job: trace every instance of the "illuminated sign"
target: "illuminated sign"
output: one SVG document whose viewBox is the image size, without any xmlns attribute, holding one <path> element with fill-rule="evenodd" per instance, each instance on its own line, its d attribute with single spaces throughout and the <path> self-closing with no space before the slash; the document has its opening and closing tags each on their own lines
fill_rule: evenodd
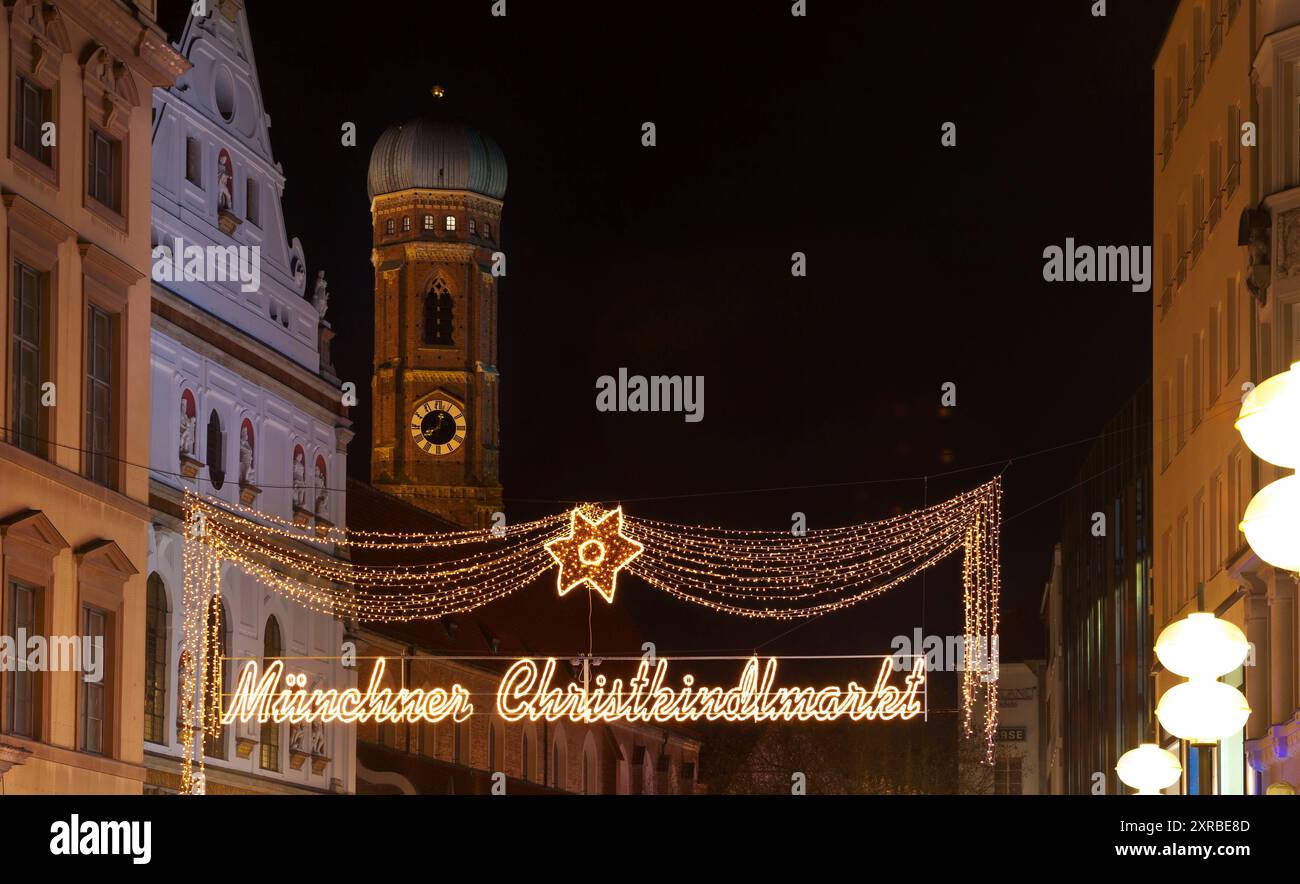
<svg viewBox="0 0 1300 884">
<path fill-rule="evenodd" d="M 845 687 L 775 687 L 779 660 L 748 659 L 736 684 L 726 687 L 697 685 L 693 674 L 682 675 L 679 687 L 667 686 L 669 659 L 642 660 L 629 680 L 596 675 L 587 686 L 574 680 L 563 686 L 553 684 L 558 661 L 523 658 L 514 662 L 500 680 L 495 712 L 507 721 L 638 722 L 753 721 L 909 720 L 924 712 L 920 696 L 926 684 L 925 660 L 919 657 L 901 685 L 890 684 L 894 671 L 892 658 L 883 658 L 871 688 L 851 682 Z M 229 707 L 222 711 L 222 722 L 374 722 L 465 721 L 474 711 L 469 691 L 458 683 L 449 689 L 391 688 L 382 686 L 385 660 L 378 658 L 365 692 L 355 688 L 306 691 L 306 675 L 284 674 L 282 661 L 274 661 L 260 674 L 256 660 L 244 665 Z"/>
</svg>

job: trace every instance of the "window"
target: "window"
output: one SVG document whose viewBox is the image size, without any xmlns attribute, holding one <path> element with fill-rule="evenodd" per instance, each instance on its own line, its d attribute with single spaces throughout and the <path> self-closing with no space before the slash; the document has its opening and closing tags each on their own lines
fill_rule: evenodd
<svg viewBox="0 0 1300 884">
<path fill-rule="evenodd" d="M 1206 401 L 1208 406 L 1217 400 L 1222 384 L 1220 372 L 1220 349 L 1219 338 L 1220 308 L 1216 305 L 1210 308 L 1207 323 L 1207 331 L 1208 335 L 1207 348 Z"/>
<path fill-rule="evenodd" d="M 498 721 L 493 720 L 489 722 L 488 743 L 488 764 L 491 771 L 499 771 L 503 769 L 501 725 Z"/>
<path fill-rule="evenodd" d="M 435 230 L 435 223 L 434 216 L 430 214 L 425 214 L 423 217 L 423 230 L 427 231 L 431 231 Z"/>
<path fill-rule="evenodd" d="M 1199 427 L 1201 421 L 1202 401 L 1202 360 L 1203 334 L 1199 332 L 1193 335 L 1191 343 L 1191 386 L 1190 417 L 1193 430 Z"/>
<path fill-rule="evenodd" d="M 456 722 L 453 731 L 453 761 L 457 764 L 465 765 L 467 756 L 467 742 L 464 731 L 465 727 L 464 722 Z"/>
<path fill-rule="evenodd" d="M 409 232 L 411 229 L 411 220 L 410 216 L 403 216 L 402 221 L 402 232 Z"/>
<path fill-rule="evenodd" d="M 250 177 L 246 181 L 246 218 L 250 223 L 260 226 L 260 189 L 257 182 L 254 178 Z"/>
<path fill-rule="evenodd" d="M 223 487 L 225 474 L 224 469 L 224 434 L 219 416 L 214 409 L 210 414 L 207 430 L 207 445 L 206 452 L 210 481 L 214 490 L 219 490 Z"/>
<path fill-rule="evenodd" d="M 280 761 L 281 747 L 280 735 L 281 725 L 273 721 L 268 721 L 261 724 L 260 753 L 260 766 L 262 770 L 279 771 L 281 767 Z M 278 619 L 271 615 L 266 622 L 264 633 L 262 671 L 283 655 L 283 646 Z"/>
<path fill-rule="evenodd" d="M 200 141 L 194 137 L 186 137 L 186 179 L 197 186 L 202 187 L 202 149 Z"/>
<path fill-rule="evenodd" d="M 1223 492 L 1223 481 L 1221 473 L 1217 473 L 1211 478 L 1208 504 L 1210 509 L 1207 523 L 1208 557 L 1208 575 L 1212 577 L 1220 571 L 1223 563 L 1222 544 L 1223 531 L 1222 527 L 1224 507 Z"/>
<path fill-rule="evenodd" d="M 1170 384 L 1168 380 L 1161 381 L 1160 412 L 1161 467 L 1162 470 L 1168 467 L 1171 459 L 1170 439 L 1172 434 L 1170 408 Z"/>
<path fill-rule="evenodd" d="M 445 216 L 445 231 L 452 232 L 456 230 L 456 218 L 451 215 Z"/>
<path fill-rule="evenodd" d="M 469 233 L 476 233 L 476 221 L 474 218 L 470 218 L 468 221 Z"/>
<path fill-rule="evenodd" d="M 440 277 L 435 279 L 425 297 L 423 338 L 425 345 L 446 346 L 453 346 L 453 298 L 447 285 Z"/>
<path fill-rule="evenodd" d="M 81 690 L 81 750 L 94 754 L 105 754 L 106 736 L 107 691 L 103 677 L 98 681 L 89 681 L 79 675 Z M 107 613 L 91 606 L 83 606 L 82 635 L 99 645 L 100 660 L 107 660 Z"/>
<path fill-rule="evenodd" d="M 17 147 L 46 166 L 52 166 L 53 158 L 51 147 L 43 144 L 43 125 L 51 120 L 51 90 L 41 88 L 20 74 L 17 79 L 15 94 L 15 131 Z"/>
<path fill-rule="evenodd" d="M 1022 759 L 1017 756 L 1004 756 L 996 759 L 994 773 L 994 794 L 1005 795 L 1017 795 L 1022 794 Z"/>
<path fill-rule="evenodd" d="M 110 314 L 91 304 L 87 309 L 86 348 L 85 426 L 85 475 L 91 480 L 110 487 L 115 487 L 116 462 L 115 458 L 113 400 L 113 370 L 114 352 L 113 331 L 114 319 Z"/>
<path fill-rule="evenodd" d="M 582 795 L 591 794 L 590 771 L 590 760 L 588 752 L 584 751 L 582 757 Z"/>
<path fill-rule="evenodd" d="M 394 220 L 390 218 L 386 220 L 385 225 L 385 233 L 388 235 L 393 235 L 395 232 L 395 224 Z"/>
<path fill-rule="evenodd" d="M 491 228 L 489 223 L 485 222 L 482 224 L 483 237 L 490 239 L 491 237 Z"/>
<path fill-rule="evenodd" d="M 166 744 L 165 717 L 167 690 L 167 628 L 169 613 L 165 586 L 160 576 L 155 572 L 149 576 L 147 584 L 145 652 L 144 739 L 149 743 Z"/>
<path fill-rule="evenodd" d="M 1226 378 L 1225 383 L 1231 380 L 1236 373 L 1239 366 L 1239 340 L 1237 306 L 1238 301 L 1236 279 L 1228 279 L 1225 313 Z"/>
<path fill-rule="evenodd" d="M 529 732 L 526 728 L 522 733 L 521 754 L 521 778 L 526 781 L 529 781 L 531 777 L 531 765 L 530 736 Z"/>
<path fill-rule="evenodd" d="M 1187 405 L 1186 389 L 1187 361 L 1185 356 L 1178 360 L 1176 387 L 1176 412 L 1175 416 L 1177 451 L 1181 451 L 1185 443 L 1185 437 Z"/>
<path fill-rule="evenodd" d="M 43 275 L 21 263 L 14 264 L 11 349 L 12 353 L 11 440 L 14 444 L 38 456 L 46 457 L 48 449 L 45 440 L 47 413 L 41 402 L 41 378 L 47 366 L 46 339 L 47 316 L 45 299 L 46 281 Z"/>
<path fill-rule="evenodd" d="M 17 671 L 16 667 L 8 667 L 4 674 L 6 706 L 5 711 L 6 732 L 34 739 L 38 737 L 40 690 L 41 685 L 39 668 Z M 43 601 L 41 588 L 12 579 L 8 585 L 7 612 L 7 635 L 15 637 L 22 633 L 28 635 L 39 635 L 43 633 L 40 607 Z M 26 653 L 25 649 L 16 649 L 17 653 Z"/>
<path fill-rule="evenodd" d="M 121 167 L 121 142 L 108 136 L 97 129 L 91 127 L 89 136 L 87 185 L 89 196 L 102 205 L 116 212 L 120 211 Z"/>
</svg>

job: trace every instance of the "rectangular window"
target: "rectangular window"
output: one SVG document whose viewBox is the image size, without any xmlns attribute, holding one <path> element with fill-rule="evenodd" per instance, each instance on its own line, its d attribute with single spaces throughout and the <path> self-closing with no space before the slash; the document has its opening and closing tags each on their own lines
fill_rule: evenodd
<svg viewBox="0 0 1300 884">
<path fill-rule="evenodd" d="M 1239 367 L 1239 341 L 1237 307 L 1238 298 L 1237 291 L 1237 284 L 1234 278 L 1227 281 L 1227 289 L 1225 313 L 1226 378 L 1225 383 L 1232 380 Z"/>
<path fill-rule="evenodd" d="M 1234 191 L 1240 179 L 1241 143 L 1241 112 L 1239 106 L 1232 105 L 1228 107 L 1225 136 L 1227 151 L 1227 171 L 1223 187 L 1225 204 Z"/>
<path fill-rule="evenodd" d="M 250 223 L 260 226 L 260 188 L 255 178 L 249 177 L 246 182 L 246 218 Z"/>
<path fill-rule="evenodd" d="M 423 215 L 423 229 L 426 231 L 431 231 L 435 230 L 435 221 L 434 216 L 430 214 Z"/>
<path fill-rule="evenodd" d="M 85 459 L 85 475 L 93 481 L 114 488 L 116 468 L 113 426 L 113 365 L 114 359 L 113 316 L 98 307 L 89 305 L 86 314 Z"/>
<path fill-rule="evenodd" d="M 120 211 L 121 171 L 121 143 L 92 127 L 89 134 L 87 186 L 89 195 L 100 204 L 116 212 Z"/>
<path fill-rule="evenodd" d="M 18 670 L 16 666 L 10 666 L 4 673 L 6 706 L 5 711 L 6 732 L 34 739 L 38 737 L 39 671 L 32 669 Z M 33 636 L 42 634 L 40 605 L 42 601 L 40 588 L 14 580 L 9 582 L 7 604 L 7 633 L 17 645 L 19 635 Z M 26 654 L 26 647 L 15 647 L 15 653 Z"/>
<path fill-rule="evenodd" d="M 449 215 L 445 219 L 445 231 L 451 232 L 456 230 L 456 217 Z"/>
<path fill-rule="evenodd" d="M 202 187 L 202 149 L 200 141 L 193 137 L 186 137 L 186 179 L 197 186 Z"/>
<path fill-rule="evenodd" d="M 1176 450 L 1181 451 L 1185 443 L 1185 431 L 1186 425 L 1185 416 L 1187 412 L 1187 385 L 1186 381 L 1187 369 L 1187 357 L 1181 357 L 1178 361 L 1176 384 L 1176 412 L 1174 418 L 1176 429 Z"/>
<path fill-rule="evenodd" d="M 996 760 L 994 772 L 994 794 L 1003 795 L 1022 795 L 1022 759 L 1017 756 L 1003 756 Z"/>
<path fill-rule="evenodd" d="M 476 227 L 476 219 L 470 218 L 468 222 L 469 233 L 475 233 L 477 228 Z"/>
<path fill-rule="evenodd" d="M 49 454 L 44 432 L 48 423 L 46 410 L 42 403 L 42 378 L 47 366 L 46 346 L 48 319 L 46 311 L 45 282 L 44 275 L 16 261 L 14 271 L 11 323 L 12 380 L 10 425 L 12 443 L 43 458 Z"/>
<path fill-rule="evenodd" d="M 1187 511 L 1183 511 L 1178 518 L 1176 541 L 1177 569 L 1175 582 L 1174 597 L 1175 606 L 1181 605 L 1187 596 L 1187 587 L 1191 573 L 1190 564 L 1190 545 L 1189 519 Z"/>
<path fill-rule="evenodd" d="M 1173 609 L 1173 593 L 1172 588 L 1174 583 L 1172 569 L 1173 564 L 1172 551 L 1172 532 L 1168 530 L 1163 533 L 1161 540 L 1160 559 L 1159 567 L 1161 572 L 1158 576 L 1160 584 L 1161 619 L 1169 619 Z"/>
<path fill-rule="evenodd" d="M 46 122 L 51 122 L 51 92 L 36 85 L 21 75 L 17 77 L 15 92 L 15 127 L 16 145 L 25 153 L 47 166 L 53 166 L 52 147 L 43 144 L 43 127 Z"/>
<path fill-rule="evenodd" d="M 1211 478 L 1209 498 L 1209 513 L 1207 526 L 1208 554 L 1208 574 L 1211 578 L 1221 570 L 1223 563 L 1222 543 L 1223 533 L 1224 494 L 1222 473 L 1217 473 Z"/>
<path fill-rule="evenodd" d="M 81 750 L 95 754 L 105 754 L 106 733 L 107 695 L 105 681 L 106 675 L 97 682 L 87 681 L 79 674 L 81 681 Z M 106 660 L 107 615 L 101 610 L 86 605 L 83 609 L 82 635 L 100 643 L 100 660 Z"/>
<path fill-rule="evenodd" d="M 1202 359 L 1203 335 L 1199 332 L 1193 335 L 1191 346 L 1191 382 L 1190 417 L 1193 430 L 1197 428 L 1201 421 L 1202 397 Z"/>
<path fill-rule="evenodd" d="M 403 232 L 409 232 L 411 229 L 411 220 L 410 216 L 403 216 L 402 221 L 402 228 Z"/>
<path fill-rule="evenodd" d="M 1198 491 L 1193 501 L 1191 530 L 1192 530 L 1192 570 L 1190 582 L 1193 590 L 1205 581 L 1205 500 L 1203 491 Z"/>
<path fill-rule="evenodd" d="M 1206 399 L 1207 407 L 1215 402 L 1223 385 L 1220 374 L 1220 346 L 1219 341 L 1220 307 L 1216 305 L 1210 308 L 1207 323 L 1207 330 L 1208 336 L 1206 350 L 1207 359 L 1206 374 Z"/>
</svg>

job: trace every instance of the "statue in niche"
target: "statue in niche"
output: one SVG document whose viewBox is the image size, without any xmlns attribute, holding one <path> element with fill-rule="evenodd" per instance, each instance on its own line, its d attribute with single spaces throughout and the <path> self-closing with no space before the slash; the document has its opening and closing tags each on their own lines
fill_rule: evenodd
<svg viewBox="0 0 1300 884">
<path fill-rule="evenodd" d="M 315 481 L 316 485 L 315 510 L 316 515 L 321 518 L 328 518 L 328 499 L 326 485 L 326 477 L 322 464 L 318 461 L 315 467 Z"/>
<path fill-rule="evenodd" d="M 229 153 L 224 148 L 219 152 L 218 159 L 217 179 L 218 187 L 218 207 L 220 211 L 233 212 L 233 167 Z"/>
<path fill-rule="evenodd" d="M 322 269 L 318 273 L 312 298 L 312 303 L 323 321 L 328 307 L 329 294 L 328 289 L 328 285 L 325 278 L 325 273 Z"/>
<path fill-rule="evenodd" d="M 296 752 L 306 752 L 305 732 L 306 728 L 302 723 L 290 723 L 290 750 Z"/>
<path fill-rule="evenodd" d="M 311 754 L 315 756 L 322 757 L 326 755 L 326 749 L 325 728 L 323 723 L 319 721 L 313 721 L 311 724 L 312 745 Z"/>
<path fill-rule="evenodd" d="M 302 450 L 295 451 L 292 472 L 293 498 L 293 505 L 299 509 L 306 509 L 307 498 L 305 460 Z"/>
<path fill-rule="evenodd" d="M 183 393 L 180 400 L 180 453 L 184 455 L 193 456 L 195 451 L 196 435 L 196 417 L 190 413 L 190 404 Z"/>
<path fill-rule="evenodd" d="M 255 485 L 254 453 L 249 424 L 245 423 L 241 425 L 239 442 L 240 454 L 240 483 L 244 485 Z"/>
</svg>

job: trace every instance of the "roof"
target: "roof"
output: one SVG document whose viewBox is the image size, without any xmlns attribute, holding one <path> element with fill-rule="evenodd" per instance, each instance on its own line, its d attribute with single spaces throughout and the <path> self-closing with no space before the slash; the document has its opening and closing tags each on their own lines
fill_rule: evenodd
<svg viewBox="0 0 1300 884">
<path fill-rule="evenodd" d="M 370 197 L 414 188 L 469 191 L 499 200 L 504 197 L 507 180 L 507 167 L 503 152 L 492 138 L 467 125 L 424 117 L 418 117 L 404 123 L 391 126 L 380 136 L 371 152 L 368 176 L 368 192 Z"/>
</svg>

